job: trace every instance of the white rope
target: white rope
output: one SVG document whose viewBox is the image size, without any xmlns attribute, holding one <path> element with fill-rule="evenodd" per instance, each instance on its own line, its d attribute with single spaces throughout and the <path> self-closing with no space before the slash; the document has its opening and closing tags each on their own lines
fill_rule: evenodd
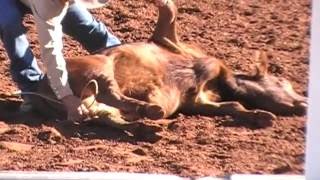
<svg viewBox="0 0 320 180">
<path fill-rule="evenodd" d="M 20 95 L 33 95 L 38 96 L 52 102 L 63 105 L 63 103 L 61 101 L 54 99 L 42 94 L 31 92 L 21 92 Z"/>
<path fill-rule="evenodd" d="M 58 100 L 47 96 L 39 93 L 33 92 L 27 92 L 17 91 L 13 92 L 8 94 L 9 93 L 3 93 L 0 95 L 10 97 L 15 97 L 25 95 L 34 95 L 42 98 L 47 100 L 58 104 L 63 105 L 63 103 L 62 102 Z M 93 105 L 96 100 L 96 96 L 94 96 L 94 100 L 93 101 L 88 107 L 89 108 Z M 90 81 L 85 85 L 83 89 L 85 89 L 90 85 L 88 84 L 92 83 L 92 80 Z M 83 98 L 83 90 L 81 93 L 80 99 L 82 100 Z"/>
</svg>

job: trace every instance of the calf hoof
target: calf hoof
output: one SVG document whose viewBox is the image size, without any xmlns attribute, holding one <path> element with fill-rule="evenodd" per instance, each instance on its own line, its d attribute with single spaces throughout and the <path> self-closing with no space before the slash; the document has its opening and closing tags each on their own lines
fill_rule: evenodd
<svg viewBox="0 0 320 180">
<path fill-rule="evenodd" d="M 150 105 L 146 107 L 146 111 L 145 113 L 147 114 L 145 114 L 147 118 L 154 120 L 160 119 L 164 118 L 165 114 L 164 110 L 162 109 L 163 108 L 157 105 Z"/>
<path fill-rule="evenodd" d="M 165 117 L 165 113 L 163 109 L 159 106 L 157 105 L 153 105 L 147 104 L 149 105 L 138 106 L 136 110 L 136 111 L 139 115 L 140 117 L 144 118 L 144 117 L 154 120 L 160 119 Z"/>
<path fill-rule="evenodd" d="M 295 115 L 301 116 L 306 115 L 308 106 L 306 102 L 297 102 L 295 105 L 294 114 L 297 114 Z"/>
<path fill-rule="evenodd" d="M 237 117 L 234 118 L 239 118 L 243 123 L 248 124 L 248 123 L 255 126 L 259 128 L 263 128 L 267 127 L 272 126 L 274 118 L 275 120 L 276 118 L 276 116 L 274 114 L 267 111 L 259 110 L 255 110 L 251 111 L 247 111 L 243 112 Z"/>
<path fill-rule="evenodd" d="M 272 113 L 265 111 L 260 110 L 257 110 L 253 111 L 253 112 L 251 120 L 253 121 L 254 125 L 255 124 L 259 127 L 267 127 L 272 126 L 274 118 L 275 120 L 276 118 L 276 116 Z"/>
</svg>

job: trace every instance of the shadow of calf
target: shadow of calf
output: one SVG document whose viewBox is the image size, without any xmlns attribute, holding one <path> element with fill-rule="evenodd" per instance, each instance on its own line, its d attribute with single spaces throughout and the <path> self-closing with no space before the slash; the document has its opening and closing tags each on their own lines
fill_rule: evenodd
<svg viewBox="0 0 320 180">
<path fill-rule="evenodd" d="M 88 140 L 95 139 L 108 139 L 123 142 L 135 143 L 139 141 L 154 143 L 161 139 L 161 136 L 153 132 L 147 130 L 142 132 L 137 132 L 133 134 L 129 132 L 123 131 L 112 127 L 97 123 L 96 121 L 87 121 L 80 123 L 75 123 L 61 119 L 55 119 L 46 117 L 36 112 L 20 112 L 19 108 L 21 104 L 21 99 L 17 98 L 7 97 L 3 97 L 1 94 L 0 99 L 0 120 L 10 125 L 17 124 L 23 124 L 31 128 L 41 128 L 43 125 L 51 127 L 55 129 L 65 138 L 79 138 Z"/>
</svg>

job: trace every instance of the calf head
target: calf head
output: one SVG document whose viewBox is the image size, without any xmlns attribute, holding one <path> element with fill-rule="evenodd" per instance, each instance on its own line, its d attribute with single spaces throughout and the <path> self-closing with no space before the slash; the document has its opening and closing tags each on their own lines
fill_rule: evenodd
<svg viewBox="0 0 320 180">
<path fill-rule="evenodd" d="M 277 77 L 267 72 L 267 57 L 265 53 L 258 53 L 258 57 L 261 63 L 257 67 L 257 72 L 251 75 L 243 74 L 236 74 L 234 75 L 236 87 L 235 94 L 233 97 L 242 102 L 246 106 L 252 108 L 256 108 L 266 110 L 274 113 L 280 115 L 293 115 L 291 114 L 301 115 L 305 114 L 307 107 L 306 97 L 300 95 L 296 93 L 291 84 L 288 80 L 282 77 Z"/>
</svg>

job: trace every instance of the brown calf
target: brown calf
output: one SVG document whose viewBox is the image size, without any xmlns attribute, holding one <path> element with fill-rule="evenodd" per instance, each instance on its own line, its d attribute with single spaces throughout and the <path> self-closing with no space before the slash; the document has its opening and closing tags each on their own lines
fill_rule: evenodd
<svg viewBox="0 0 320 180">
<path fill-rule="evenodd" d="M 107 124 L 123 129 L 132 128 L 133 121 L 143 118 L 159 119 L 168 117 L 177 112 L 189 114 L 198 114 L 211 116 L 220 115 L 229 115 L 236 119 L 255 121 L 264 124 L 275 118 L 275 113 L 280 115 L 303 114 L 306 110 L 306 98 L 295 93 L 288 81 L 282 78 L 278 78 L 267 73 L 266 53 L 258 53 L 257 58 L 262 62 L 257 68 L 257 73 L 253 75 L 235 74 L 221 61 L 207 55 L 196 48 L 183 44 L 179 40 L 175 29 L 176 13 L 176 6 L 169 0 L 167 5 L 159 7 L 159 19 L 154 32 L 149 42 L 143 42 L 126 44 L 101 51 L 99 54 L 81 57 L 67 58 L 67 66 L 69 74 L 69 82 L 75 94 L 83 99 L 83 103 L 90 109 L 90 117 L 101 117 Z M 56 103 L 39 98 L 34 104 L 43 112 L 51 111 L 56 115 L 65 113 L 64 108 Z M 39 89 L 39 93 L 47 96 L 56 99 L 45 79 Z"/>
</svg>

